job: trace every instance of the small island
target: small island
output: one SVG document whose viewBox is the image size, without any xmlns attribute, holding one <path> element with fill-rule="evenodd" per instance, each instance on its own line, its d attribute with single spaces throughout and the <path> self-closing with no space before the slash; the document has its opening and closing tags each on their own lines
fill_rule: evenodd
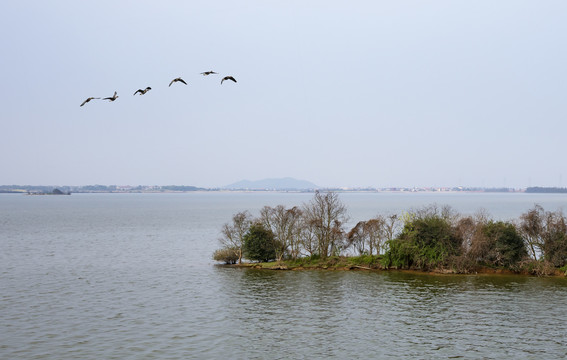
<svg viewBox="0 0 567 360">
<path fill-rule="evenodd" d="M 60 189 L 56 188 L 49 192 L 32 192 L 30 191 L 26 194 L 31 195 L 71 195 L 71 193 L 62 191 Z"/>
<path fill-rule="evenodd" d="M 214 252 L 213 259 L 228 265 L 277 270 L 323 269 L 332 270 L 394 270 L 415 271 L 447 274 L 510 273 L 543 276 L 567 275 L 567 218 L 561 211 L 549 212 L 537 204 L 515 221 L 496 221 L 483 211 L 471 216 L 463 216 L 447 206 L 440 207 L 433 205 L 399 214 L 379 215 L 371 219 L 359 221 L 350 229 L 344 228 L 348 218 L 347 210 L 340 200 L 338 194 L 333 192 L 317 192 L 309 203 L 289 208 L 282 205 L 262 208 L 259 217 L 255 218 L 246 210 L 233 215 L 232 222 L 223 225 L 220 240 L 221 248 Z"/>
</svg>

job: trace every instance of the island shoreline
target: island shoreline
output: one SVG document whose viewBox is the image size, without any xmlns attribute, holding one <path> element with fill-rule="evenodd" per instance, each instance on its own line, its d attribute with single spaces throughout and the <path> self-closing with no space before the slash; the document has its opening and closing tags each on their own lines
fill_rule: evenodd
<svg viewBox="0 0 567 360">
<path fill-rule="evenodd" d="M 347 271 L 380 272 L 395 272 L 420 275 L 431 275 L 442 276 L 446 275 L 469 276 L 511 276 L 534 277 L 560 277 L 567 278 L 567 272 L 560 269 L 555 269 L 554 273 L 540 274 L 531 273 L 526 270 L 516 271 L 504 268 L 493 268 L 485 266 L 480 266 L 468 272 L 462 272 L 452 269 L 429 269 L 431 270 L 386 268 L 348 264 L 342 263 L 338 264 L 292 265 L 283 261 L 279 263 L 277 262 L 249 262 L 238 264 L 215 264 L 220 267 L 276 271 Z"/>
</svg>

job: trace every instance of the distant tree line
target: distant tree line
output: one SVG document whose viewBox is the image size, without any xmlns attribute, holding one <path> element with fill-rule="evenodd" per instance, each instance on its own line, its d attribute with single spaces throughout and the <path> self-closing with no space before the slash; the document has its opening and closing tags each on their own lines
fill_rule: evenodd
<svg viewBox="0 0 567 360">
<path fill-rule="evenodd" d="M 201 191 L 212 190 L 191 186 L 181 185 L 149 186 L 140 185 L 136 186 L 99 185 L 84 185 L 82 186 L 57 186 L 56 188 L 66 193 L 85 193 L 102 192 L 106 193 L 123 192 L 180 192 Z M 55 186 L 13 185 L 0 185 L 0 193 L 20 193 L 24 192 L 43 193 L 50 193 L 54 190 Z"/>
<path fill-rule="evenodd" d="M 567 188 L 551 187 L 528 187 L 525 192 L 528 193 L 567 193 Z"/>
<path fill-rule="evenodd" d="M 567 270 L 567 217 L 559 210 L 554 212 L 546 211 L 538 204 L 514 221 L 493 220 L 485 211 L 471 216 L 463 216 L 447 206 L 440 207 L 433 205 L 401 214 L 379 215 L 373 218 L 357 222 L 351 229 L 344 228 L 348 219 L 347 210 L 335 192 L 322 193 L 317 191 L 311 201 L 299 207 L 286 208 L 283 204 L 273 207 L 265 206 L 255 218 L 246 210 L 233 215 L 232 221 L 223 225 L 220 240 L 221 247 L 213 255 L 213 259 L 230 264 L 240 263 L 245 259 L 251 261 L 295 261 L 299 259 L 326 259 L 342 256 L 358 257 L 375 268 L 388 269 L 410 269 L 423 270 L 446 269 L 459 273 L 471 273 L 482 267 L 501 268 L 538 274 L 552 274 L 558 267 Z"/>
</svg>

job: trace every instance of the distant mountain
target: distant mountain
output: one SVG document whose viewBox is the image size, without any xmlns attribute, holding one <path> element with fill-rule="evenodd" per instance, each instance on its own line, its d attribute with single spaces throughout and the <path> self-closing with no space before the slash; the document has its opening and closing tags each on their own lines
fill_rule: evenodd
<svg viewBox="0 0 567 360">
<path fill-rule="evenodd" d="M 295 179 L 293 178 L 287 177 L 285 178 L 276 178 L 259 180 L 255 181 L 245 180 L 239 181 L 224 187 L 225 189 L 238 190 L 310 190 L 317 189 L 318 186 L 308 181 Z"/>
</svg>

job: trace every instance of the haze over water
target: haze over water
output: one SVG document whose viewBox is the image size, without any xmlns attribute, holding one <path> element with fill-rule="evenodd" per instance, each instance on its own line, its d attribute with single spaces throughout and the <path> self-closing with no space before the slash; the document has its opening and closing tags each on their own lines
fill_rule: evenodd
<svg viewBox="0 0 567 360">
<path fill-rule="evenodd" d="M 250 210 L 255 216 L 263 205 L 300 205 L 310 200 L 313 194 L 251 193 L 190 193 L 182 194 L 74 194 L 70 196 L 0 195 L 0 359 L 201 359 L 238 358 L 262 359 L 319 358 L 419 358 L 554 359 L 567 357 L 567 279 L 514 276 L 434 276 L 393 272 L 294 271 L 282 272 L 216 267 L 210 256 L 218 246 L 219 229 L 237 211 Z M 380 213 L 391 214 L 433 203 L 451 205 L 461 213 L 472 214 L 482 207 L 497 219 L 514 219 L 537 203 L 552 211 L 567 205 L 567 195 L 513 194 L 352 194 L 340 194 L 354 223 Z"/>
</svg>

